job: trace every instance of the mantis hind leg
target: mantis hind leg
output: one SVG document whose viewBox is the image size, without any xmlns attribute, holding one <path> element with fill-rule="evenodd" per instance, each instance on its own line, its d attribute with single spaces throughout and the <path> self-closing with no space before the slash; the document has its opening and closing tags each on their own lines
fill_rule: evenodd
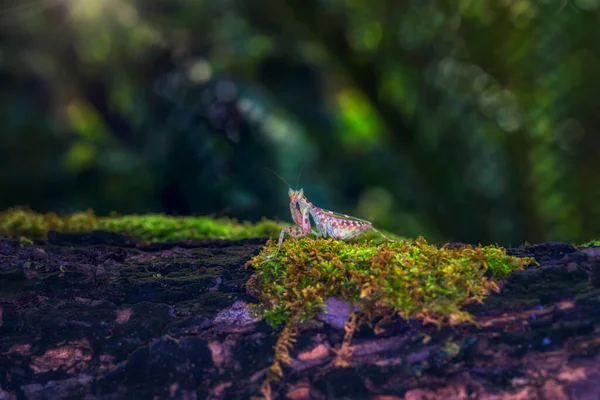
<svg viewBox="0 0 600 400">
<path fill-rule="evenodd" d="M 370 228 L 377 233 L 385 239 L 391 242 L 393 242 L 395 241 L 391 239 L 384 235 L 383 233 L 376 229 L 372 227 Z"/>
</svg>

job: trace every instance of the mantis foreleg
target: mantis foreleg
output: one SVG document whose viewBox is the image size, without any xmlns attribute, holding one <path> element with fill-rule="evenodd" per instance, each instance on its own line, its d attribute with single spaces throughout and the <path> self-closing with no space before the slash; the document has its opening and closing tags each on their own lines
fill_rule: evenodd
<svg viewBox="0 0 600 400">
<path fill-rule="evenodd" d="M 282 229 L 278 242 L 278 249 L 276 253 L 277 255 L 286 233 L 295 239 L 306 236 L 312 232 L 308 208 L 304 208 L 301 214 L 299 208 L 291 208 L 294 206 L 290 205 L 294 222 L 301 226 L 293 227 L 287 227 Z M 300 220 L 300 223 L 297 221 Z"/>
<path fill-rule="evenodd" d="M 302 214 L 295 203 L 290 203 L 290 212 L 292 216 L 293 220 L 296 225 L 302 225 Z"/>
</svg>

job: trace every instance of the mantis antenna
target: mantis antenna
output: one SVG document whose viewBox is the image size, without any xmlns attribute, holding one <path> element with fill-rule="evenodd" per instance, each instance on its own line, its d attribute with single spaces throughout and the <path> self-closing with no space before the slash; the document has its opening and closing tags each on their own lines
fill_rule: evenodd
<svg viewBox="0 0 600 400">
<path fill-rule="evenodd" d="M 300 171 L 297 178 L 296 186 L 295 190 L 297 190 L 298 185 L 300 177 L 301 177 L 302 172 L 304 165 L 303 163 L 300 170 Z"/>
<path fill-rule="evenodd" d="M 282 177 L 279 174 L 273 170 L 267 167 L 264 168 L 270 171 L 274 174 L 281 180 L 290 188 L 291 188 L 291 185 Z"/>
<path fill-rule="evenodd" d="M 291 185 L 282 177 L 276 172 L 273 170 L 267 167 L 263 167 L 273 173 L 276 176 L 281 180 L 290 188 L 291 188 Z M 303 164 L 298 175 L 296 185 L 295 190 L 297 190 L 298 184 L 303 170 L 304 164 Z"/>
</svg>

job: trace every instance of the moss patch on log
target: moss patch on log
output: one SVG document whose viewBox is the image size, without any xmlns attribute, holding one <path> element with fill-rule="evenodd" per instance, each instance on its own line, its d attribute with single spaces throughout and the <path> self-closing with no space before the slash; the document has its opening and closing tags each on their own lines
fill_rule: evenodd
<svg viewBox="0 0 600 400">
<path fill-rule="evenodd" d="M 215 218 L 203 216 L 193 217 L 178 217 L 159 214 L 131 215 L 115 215 L 107 217 L 98 216 L 91 210 L 84 212 L 62 215 L 54 213 L 39 213 L 23 208 L 12 208 L 0 213 L 0 234 L 27 238 L 45 240 L 49 231 L 66 232 L 85 232 L 97 230 L 105 230 L 130 235 L 141 241 L 156 242 L 179 240 L 220 239 L 240 239 L 262 237 L 273 237 L 278 236 L 282 228 L 290 225 L 264 219 L 260 223 L 240 222 L 234 219 Z"/>
<path fill-rule="evenodd" d="M 460 323 L 469 320 L 469 316 L 460 310 L 461 306 L 472 301 L 481 301 L 490 291 L 498 289 L 495 279 L 505 277 L 529 264 L 533 259 L 508 256 L 503 248 L 494 246 L 451 248 L 435 246 L 419 236 L 415 241 L 404 240 L 375 246 L 369 241 L 349 243 L 330 239 L 305 239 L 284 241 L 279 255 L 275 256 L 277 244 L 270 240 L 259 254 L 250 260 L 247 265 L 257 269 L 250 287 L 256 291 L 263 304 L 262 314 L 269 323 L 275 326 L 285 323 L 294 312 L 301 312 L 300 322 L 306 322 L 323 310 L 325 298 L 334 297 L 353 302 L 359 308 L 383 308 L 393 310 L 406 318 L 418 315 L 440 323 L 445 322 Z"/>
<path fill-rule="evenodd" d="M 592 240 L 585 243 L 578 245 L 578 247 L 599 247 L 600 245 L 600 240 Z"/>
<path fill-rule="evenodd" d="M 326 300 L 331 298 L 347 301 L 352 310 L 346 322 L 344 342 L 338 352 L 337 365 L 343 365 L 353 332 L 364 322 L 376 330 L 371 322 L 381 317 L 380 322 L 397 314 L 406 319 L 414 317 L 440 325 L 445 323 L 456 324 L 472 321 L 471 315 L 460 308 L 471 302 L 481 302 L 486 295 L 499 289 L 497 281 L 535 261 L 533 258 L 519 258 L 507 255 L 505 249 L 494 246 L 466 246 L 458 248 L 429 244 L 424 238 L 420 237 L 413 241 L 404 240 L 376 245 L 370 241 L 346 242 L 328 239 L 312 239 L 288 240 L 283 243 L 280 252 L 276 256 L 277 244 L 271 240 L 245 266 L 257 269 L 246 286 L 261 300 L 255 309 L 271 326 L 283 328 L 275 349 L 275 360 L 262 387 L 263 395 L 268 398 L 270 391 L 269 383 L 282 377 L 282 365 L 290 360 L 289 351 L 300 326 L 315 323 L 319 313 L 326 312 Z"/>
</svg>

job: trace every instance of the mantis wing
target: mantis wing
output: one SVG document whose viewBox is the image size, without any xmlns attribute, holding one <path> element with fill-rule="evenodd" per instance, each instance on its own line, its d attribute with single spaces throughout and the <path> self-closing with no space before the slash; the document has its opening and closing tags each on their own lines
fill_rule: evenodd
<svg viewBox="0 0 600 400">
<path fill-rule="evenodd" d="M 369 221 L 355 217 L 327 210 L 322 210 L 321 213 L 330 216 L 340 219 L 344 219 L 349 220 L 361 222 L 371 225 L 372 223 Z"/>
</svg>

